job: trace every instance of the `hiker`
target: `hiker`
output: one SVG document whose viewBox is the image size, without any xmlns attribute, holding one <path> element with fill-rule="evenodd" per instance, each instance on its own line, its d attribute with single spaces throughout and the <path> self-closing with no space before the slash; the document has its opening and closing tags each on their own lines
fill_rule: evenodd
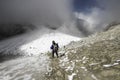
<svg viewBox="0 0 120 80">
<path fill-rule="evenodd" d="M 55 41 L 52 41 L 52 44 L 50 48 L 52 49 L 52 56 L 54 59 L 54 54 L 55 52 L 58 59 L 59 55 L 58 57 L 58 51 L 59 47 L 58 43 L 55 43 Z"/>
</svg>

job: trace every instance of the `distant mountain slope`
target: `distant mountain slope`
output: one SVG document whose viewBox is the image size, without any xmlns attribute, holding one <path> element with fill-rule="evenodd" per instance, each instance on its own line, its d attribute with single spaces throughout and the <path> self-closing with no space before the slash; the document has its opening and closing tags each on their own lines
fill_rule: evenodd
<svg viewBox="0 0 120 80">
<path fill-rule="evenodd" d="M 0 40 L 1 40 L 11 37 L 25 33 L 30 30 L 36 29 L 35 28 L 35 26 L 31 24 L 0 24 Z"/>
<path fill-rule="evenodd" d="M 62 54 L 65 54 L 65 56 L 62 56 L 59 60 L 53 59 L 51 63 L 51 65 L 54 65 L 53 67 L 53 71 L 57 73 L 55 73 L 51 72 L 52 76 L 51 74 L 52 77 L 48 77 L 50 78 L 55 77 L 53 78 L 58 78 L 61 80 L 97 80 L 120 80 L 120 25 L 115 25 L 110 29 L 104 32 L 97 33 L 81 40 L 76 42 L 74 41 L 67 45 L 65 49 L 63 49 Z M 56 62 L 60 64 L 55 65 L 57 63 Z"/>
</svg>

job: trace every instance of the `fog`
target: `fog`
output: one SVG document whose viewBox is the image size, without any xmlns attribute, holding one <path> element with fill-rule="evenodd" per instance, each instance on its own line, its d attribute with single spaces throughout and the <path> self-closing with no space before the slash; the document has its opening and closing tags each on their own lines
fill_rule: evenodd
<svg viewBox="0 0 120 80">
<path fill-rule="evenodd" d="M 55 30 L 60 27 L 64 24 L 69 24 L 71 22 L 72 18 L 71 16 L 73 16 L 72 11 L 71 1 L 69 0 L 37 0 L 0 0 L 0 31 L 1 29 L 0 37 L 1 41 L 2 39 L 6 39 L 8 37 L 14 36 L 19 34 L 18 32 L 22 33 L 28 31 L 26 28 L 32 31 L 33 31 L 33 27 L 35 29 L 40 29 L 40 33 L 40 34 L 45 31 L 41 31 L 41 30 L 45 30 L 42 28 L 48 28 L 54 30 Z M 30 35 L 33 37 L 35 36 Z M 31 29 L 32 26 L 32 30 Z M 17 28 L 17 32 L 16 31 Z"/>
<path fill-rule="evenodd" d="M 119 7 L 120 9 L 119 3 L 120 1 L 118 0 L 99 0 L 101 1 L 95 0 L 98 2 L 99 6 L 100 7 L 96 6 L 90 8 L 90 12 L 84 13 L 84 9 L 83 12 L 74 12 L 73 9 L 75 5 L 73 5 L 73 1 L 75 0 L 37 0 L 0 0 L 0 27 L 1 31 L 3 31 L 0 35 L 1 37 L 5 32 L 5 34 L 9 32 L 10 31 L 14 33 L 15 31 L 11 31 L 14 27 L 9 26 L 10 24 L 14 25 L 18 24 L 23 25 L 21 26 L 27 25 L 28 28 L 31 23 L 34 27 L 34 28 L 42 30 L 44 30 L 40 28 L 47 28 L 52 30 L 58 30 L 64 33 L 80 37 L 85 36 L 87 36 L 95 32 L 101 31 L 104 30 L 105 27 L 112 22 L 119 22 L 120 20 L 120 18 L 119 13 L 120 15 Z M 8 26 L 4 27 L 4 31 L 3 29 L 3 25 L 7 25 Z M 22 30 L 20 29 L 20 28 L 17 28 L 18 29 Z M 17 27 L 19 26 L 15 26 Z M 16 30 L 16 28 L 15 29 Z"/>
<path fill-rule="evenodd" d="M 69 22 L 71 14 L 70 5 L 71 4 L 70 1 L 66 0 L 49 0 L 51 1 L 47 0 L 0 0 L 0 23 L 20 23 L 29 24 L 29 23 L 40 25 L 50 25 L 56 27 L 57 27 L 64 23 Z"/>
<path fill-rule="evenodd" d="M 120 4 L 119 6 L 120 1 L 118 0 L 108 0 L 110 1 L 106 0 L 99 0 L 101 1 L 95 0 L 98 2 L 99 6 L 100 7 L 94 7 L 90 9 L 91 12 L 90 13 L 86 13 L 86 14 L 82 12 L 77 12 L 75 13 L 78 18 L 84 20 L 88 23 L 87 30 L 94 33 L 95 32 L 102 31 L 110 24 L 114 22 L 119 23 L 120 21 L 120 12 L 119 8 L 120 10 Z"/>
</svg>

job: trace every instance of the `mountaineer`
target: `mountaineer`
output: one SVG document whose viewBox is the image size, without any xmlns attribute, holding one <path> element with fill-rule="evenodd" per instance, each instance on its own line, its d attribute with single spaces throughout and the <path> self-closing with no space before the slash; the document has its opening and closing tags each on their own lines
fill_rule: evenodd
<svg viewBox="0 0 120 80">
<path fill-rule="evenodd" d="M 51 48 L 52 52 L 52 56 L 54 59 L 54 54 L 55 52 L 58 59 L 59 55 L 58 57 L 58 51 L 59 47 L 58 43 L 57 43 L 54 41 L 52 41 L 52 44 L 50 48 Z"/>
</svg>

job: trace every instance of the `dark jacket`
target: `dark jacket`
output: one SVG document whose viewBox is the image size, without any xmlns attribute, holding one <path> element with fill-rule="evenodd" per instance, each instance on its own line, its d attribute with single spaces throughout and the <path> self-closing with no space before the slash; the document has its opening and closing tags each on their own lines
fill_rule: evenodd
<svg viewBox="0 0 120 80">
<path fill-rule="evenodd" d="M 52 44 L 50 48 L 54 51 L 57 51 L 59 49 L 59 45 L 56 43 L 54 44 Z"/>
</svg>

